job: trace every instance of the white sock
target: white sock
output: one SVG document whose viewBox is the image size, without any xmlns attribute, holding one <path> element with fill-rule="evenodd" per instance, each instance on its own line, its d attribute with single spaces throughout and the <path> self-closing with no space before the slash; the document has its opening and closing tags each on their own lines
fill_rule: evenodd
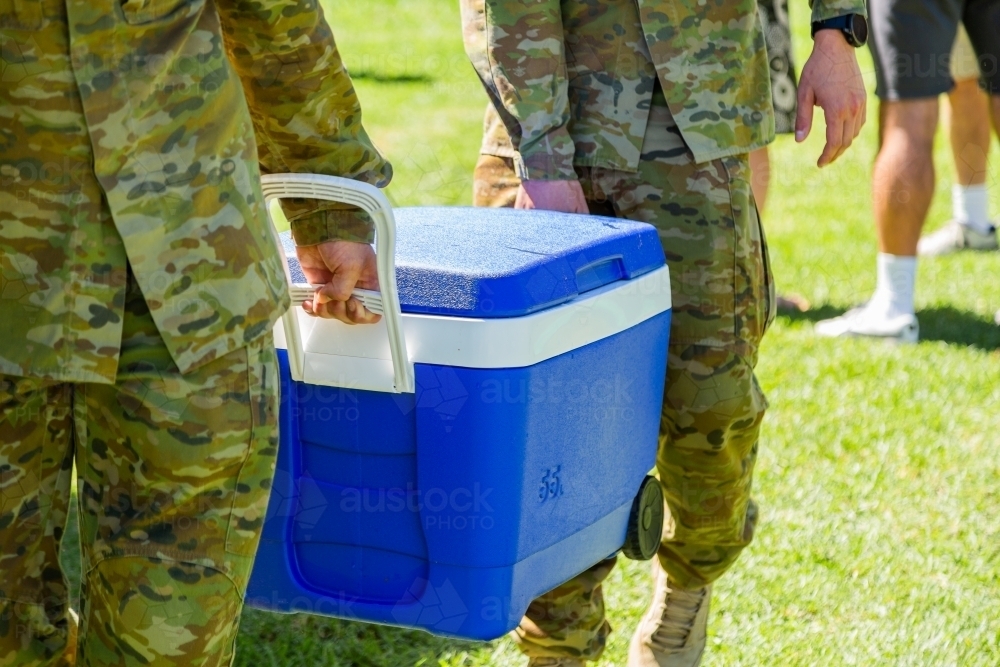
<svg viewBox="0 0 1000 667">
<path fill-rule="evenodd" d="M 993 226 L 988 215 L 988 199 L 986 185 L 984 184 L 965 186 L 953 183 L 952 190 L 953 217 L 963 225 L 984 234 L 990 232 Z"/>
<path fill-rule="evenodd" d="M 877 284 L 875 292 L 868 305 L 869 312 L 888 318 L 914 313 L 914 293 L 917 259 L 911 256 L 900 256 L 883 253 L 877 253 Z"/>
</svg>

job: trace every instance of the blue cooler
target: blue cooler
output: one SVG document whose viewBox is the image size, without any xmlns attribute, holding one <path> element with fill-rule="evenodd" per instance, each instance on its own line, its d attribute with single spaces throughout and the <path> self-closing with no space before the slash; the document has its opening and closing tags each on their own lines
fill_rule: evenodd
<svg viewBox="0 0 1000 667">
<path fill-rule="evenodd" d="M 380 190 L 363 184 L 329 177 L 278 175 L 264 177 L 264 196 L 332 199 L 360 206 L 375 219 L 381 293 L 358 292 L 358 297 L 384 317 L 377 325 L 355 326 L 309 317 L 296 306 L 274 330 L 281 370 L 280 447 L 269 507 L 247 597 L 250 606 L 282 612 L 305 612 L 423 629 L 436 634 L 488 641 L 515 628 L 532 599 L 621 550 L 633 558 L 652 558 L 659 542 L 664 510 L 659 485 L 646 475 L 655 463 L 671 311 L 669 278 L 658 234 L 650 225 L 593 216 L 478 208 L 390 208 Z M 287 234 L 282 238 L 295 300 L 312 294 L 295 262 L 293 245 Z"/>
</svg>

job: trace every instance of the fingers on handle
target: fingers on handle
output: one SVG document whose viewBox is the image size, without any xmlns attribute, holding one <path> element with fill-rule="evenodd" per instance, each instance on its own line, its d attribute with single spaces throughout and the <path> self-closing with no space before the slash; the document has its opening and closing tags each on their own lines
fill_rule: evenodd
<svg viewBox="0 0 1000 667">
<path fill-rule="evenodd" d="M 320 303 L 313 301 L 307 300 L 303 302 L 303 309 L 311 315 L 325 319 L 336 319 L 349 324 L 354 324 L 348 317 L 346 307 L 346 302 L 342 301 L 327 301 Z"/>
<path fill-rule="evenodd" d="M 335 274 L 321 287 L 316 290 L 316 301 L 321 304 L 329 301 L 344 302 L 351 298 L 352 291 L 357 283 L 360 273 L 356 271 L 347 271 L 349 272 Z"/>
<path fill-rule="evenodd" d="M 319 304 L 308 300 L 303 302 L 303 309 L 311 315 L 327 319 L 335 319 L 348 324 L 374 324 L 380 320 L 381 316 L 366 309 L 362 303 L 356 299 L 352 298 L 346 301 L 329 301 Z"/>
<path fill-rule="evenodd" d="M 362 302 L 354 298 L 352 298 L 346 302 L 346 309 L 347 315 L 353 324 L 372 324 L 378 322 L 382 317 L 366 309 Z"/>
</svg>

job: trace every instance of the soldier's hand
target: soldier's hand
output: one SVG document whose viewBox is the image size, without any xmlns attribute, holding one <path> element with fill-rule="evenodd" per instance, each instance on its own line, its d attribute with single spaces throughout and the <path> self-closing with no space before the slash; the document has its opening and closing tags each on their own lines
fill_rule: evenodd
<svg viewBox="0 0 1000 667">
<path fill-rule="evenodd" d="M 522 181 L 518 189 L 515 201 L 515 209 L 536 209 L 557 211 L 571 213 L 588 213 L 589 211 L 581 185 L 578 180 L 553 180 L 549 181 L 535 180 Z"/>
<path fill-rule="evenodd" d="M 798 91 L 798 109 L 795 127 L 797 142 L 804 141 L 811 131 L 814 104 L 823 109 L 827 127 L 826 144 L 817 164 L 822 167 L 833 162 L 848 148 L 861 131 L 866 119 L 866 94 L 856 55 L 856 49 L 848 43 L 843 34 L 836 30 L 829 29 L 816 32 L 813 52 L 803 68 Z"/>
<path fill-rule="evenodd" d="M 317 289 L 313 299 L 304 301 L 302 306 L 306 312 L 319 317 L 336 319 L 349 324 L 371 324 L 379 321 L 380 316 L 367 310 L 361 302 L 350 296 L 355 287 L 374 290 L 379 288 L 374 249 L 369 244 L 344 241 L 330 241 L 319 245 L 297 247 L 297 253 L 303 272 L 310 283 L 324 285 Z"/>
</svg>

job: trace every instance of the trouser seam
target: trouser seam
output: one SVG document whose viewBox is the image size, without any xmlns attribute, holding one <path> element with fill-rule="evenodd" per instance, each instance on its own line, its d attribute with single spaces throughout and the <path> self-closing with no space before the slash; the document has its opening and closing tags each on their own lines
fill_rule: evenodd
<svg viewBox="0 0 1000 667">
<path fill-rule="evenodd" d="M 256 396 L 252 365 L 260 361 L 256 343 L 249 343 L 244 349 L 246 361 L 244 370 L 247 384 L 247 397 L 249 406 L 250 418 L 249 438 L 247 442 L 248 450 L 247 454 L 235 476 L 236 489 L 230 509 L 230 518 L 227 524 L 223 545 L 225 552 L 237 556 L 242 555 L 231 542 L 237 541 L 234 535 L 239 519 L 235 515 L 239 494 L 238 487 L 246 469 L 258 454 L 256 440 L 260 422 L 257 412 L 258 401 L 265 388 L 259 386 Z M 260 368 L 261 384 L 266 382 L 266 373 Z"/>
<path fill-rule="evenodd" d="M 227 578 L 236 590 L 240 592 L 240 587 L 228 570 L 214 566 L 206 565 L 188 557 L 179 557 L 179 553 L 174 551 L 152 550 L 140 548 L 114 548 L 110 554 L 102 556 L 94 562 L 82 576 L 88 579 L 92 574 L 103 562 L 116 559 L 139 558 L 165 560 L 172 562 L 210 569 L 220 573 Z"/>
</svg>

